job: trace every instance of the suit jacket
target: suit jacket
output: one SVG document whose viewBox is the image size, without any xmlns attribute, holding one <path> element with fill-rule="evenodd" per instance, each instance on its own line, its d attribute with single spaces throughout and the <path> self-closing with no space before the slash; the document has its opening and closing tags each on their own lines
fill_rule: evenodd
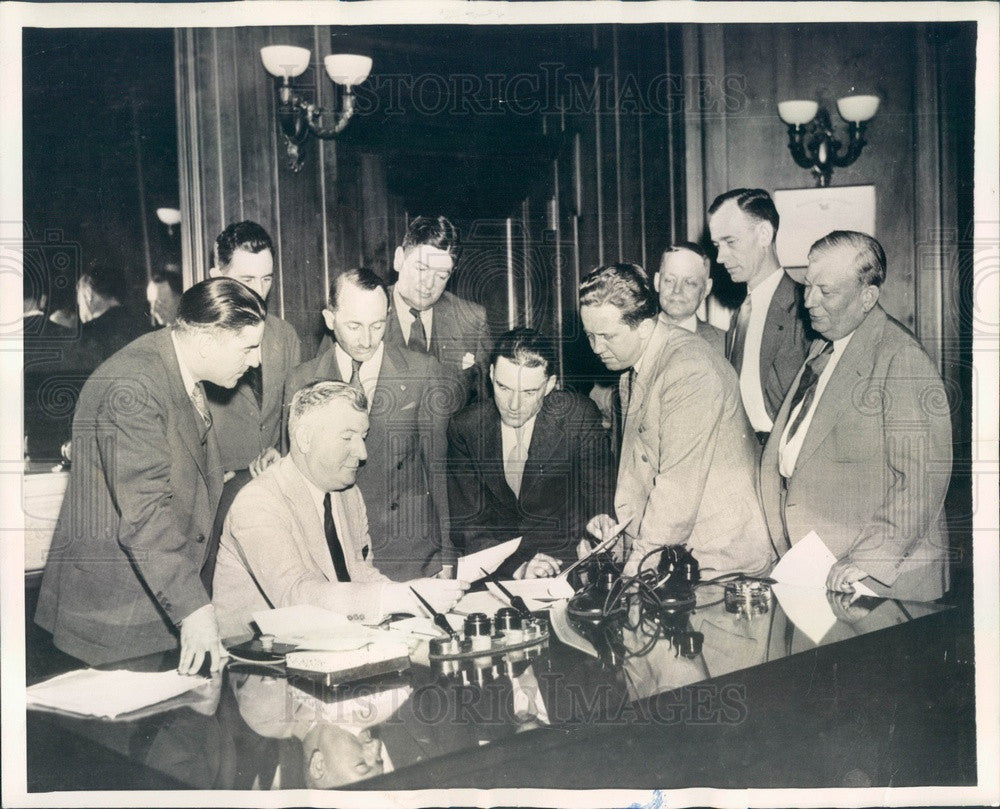
<svg viewBox="0 0 1000 809">
<path fill-rule="evenodd" d="M 449 416 L 458 408 L 462 393 L 457 382 L 432 356 L 385 344 L 382 364 L 369 414 L 370 426 L 366 444 L 368 458 L 358 473 L 357 484 L 368 507 L 369 525 L 378 570 L 396 581 L 403 581 L 439 572 L 443 558 L 454 558 L 449 539 L 449 523 L 445 469 L 446 428 Z M 294 369 L 286 379 L 283 440 L 287 441 L 287 409 L 296 390 L 317 380 L 342 380 L 333 348 Z"/>
<path fill-rule="evenodd" d="M 150 331 L 151 327 L 148 318 L 138 314 L 120 305 L 111 308 L 98 317 L 80 325 L 79 340 L 73 352 L 72 363 L 78 367 L 90 371 L 96 368 L 104 361 L 138 337 Z"/>
<path fill-rule="evenodd" d="M 506 577 L 541 550 L 566 562 L 575 558 L 575 545 L 584 534 L 587 521 L 596 514 L 610 511 L 614 483 L 608 433 L 602 426 L 599 411 L 590 400 L 568 391 L 553 391 L 544 400 L 533 430 L 519 497 L 515 497 L 505 478 L 500 416 L 493 401 L 480 401 L 454 416 L 448 428 L 448 486 L 453 544 L 467 554 L 522 535 L 523 539 L 518 551 L 499 569 Z"/>
<path fill-rule="evenodd" d="M 487 398 L 487 367 L 492 344 L 489 333 L 484 307 L 445 291 L 433 308 L 433 322 L 431 330 L 429 350 L 446 368 L 456 374 L 465 385 L 469 400 Z M 387 345 L 406 347 L 397 314 L 391 310 L 384 339 Z M 469 366 L 467 355 L 471 355 L 473 362 Z M 391 301 L 394 287 L 390 287 L 389 292 Z"/>
<path fill-rule="evenodd" d="M 223 638 L 250 633 L 253 612 L 302 604 L 315 605 L 367 623 L 376 623 L 382 619 L 382 584 L 389 581 L 372 566 L 366 509 L 357 486 L 332 494 L 331 502 L 351 582 L 338 582 L 321 519 L 306 482 L 288 454 L 242 488 L 230 508 L 223 527 L 214 577 L 213 598 Z"/>
<path fill-rule="evenodd" d="M 943 505 L 951 474 L 952 452 L 949 404 L 939 374 L 921 346 L 905 328 L 876 306 L 854 333 L 818 401 L 788 486 L 784 516 L 792 543 L 814 529 L 838 559 L 848 558 L 872 577 L 864 580 L 879 595 L 915 600 L 931 600 L 943 594 L 948 584 L 947 554 L 948 537 L 943 520 Z M 788 422 L 791 395 L 779 413 L 761 462 L 761 495 L 771 535 L 780 556 L 790 547 L 782 526 L 778 456 L 779 440 Z"/>
<path fill-rule="evenodd" d="M 301 344 L 295 329 L 288 323 L 272 315 L 267 315 L 261 344 L 262 404 L 258 406 L 248 375 L 244 376 L 232 390 L 206 383 L 206 392 L 224 468 L 228 470 L 244 469 L 266 449 L 279 446 L 283 387 L 286 375 L 300 363 Z"/>
<path fill-rule="evenodd" d="M 682 329 L 658 322 L 640 363 L 633 390 L 629 390 L 628 373 L 622 375 L 622 397 L 625 419 L 615 501 L 617 519 L 634 518 L 626 531 L 632 542 L 631 570 L 643 554 L 659 546 L 686 544 L 703 568 L 711 569 L 714 575 L 739 571 L 752 575 L 769 571 L 773 555 L 756 491 L 754 438 L 740 399 L 737 377 L 731 365 L 701 338 Z"/>
<path fill-rule="evenodd" d="M 92 666 L 177 647 L 175 625 L 209 600 L 198 574 L 209 552 L 207 540 L 221 492 L 223 472 L 213 436 L 198 416 L 183 383 L 169 329 L 145 335 L 124 348 L 96 370 L 83 388 L 73 425 L 73 462 L 42 583 L 35 620 L 53 634 L 56 646 Z"/>
<path fill-rule="evenodd" d="M 25 316 L 23 322 L 24 418 L 25 454 L 30 460 L 54 463 L 61 459 L 60 449 L 63 442 L 70 438 L 73 411 L 85 378 L 83 374 L 66 366 L 63 361 L 64 354 L 73 344 L 76 333 L 51 321 L 43 314 Z"/>
<path fill-rule="evenodd" d="M 719 353 L 725 356 L 726 342 L 726 332 L 705 321 L 698 319 L 696 327 L 696 334 L 700 336 L 704 339 Z"/>
<path fill-rule="evenodd" d="M 759 357 L 759 373 L 765 406 L 769 418 L 773 421 L 807 354 L 811 338 L 815 335 L 810 331 L 804 305 L 803 287 L 784 273 L 771 299 L 764 326 Z M 726 334 L 726 355 L 729 356 L 735 328 L 735 317 L 733 327 Z"/>
</svg>

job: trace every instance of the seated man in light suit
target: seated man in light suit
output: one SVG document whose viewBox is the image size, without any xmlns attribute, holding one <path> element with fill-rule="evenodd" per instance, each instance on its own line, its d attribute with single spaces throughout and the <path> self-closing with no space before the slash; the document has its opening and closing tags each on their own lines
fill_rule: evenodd
<svg viewBox="0 0 1000 809">
<path fill-rule="evenodd" d="M 467 554 L 522 535 L 523 539 L 517 551 L 499 569 L 501 576 L 530 577 L 553 575 L 563 563 L 575 557 L 575 548 L 591 515 L 610 509 L 614 475 L 607 432 L 602 427 L 599 411 L 590 400 L 571 392 L 557 390 L 550 342 L 535 330 L 521 327 L 498 337 L 489 371 L 494 390 L 493 400 L 479 401 L 453 417 L 448 429 L 448 484 L 454 545 Z"/>
<path fill-rule="evenodd" d="M 691 242 L 681 242 L 667 249 L 662 256 L 659 270 L 653 275 L 653 285 L 658 294 L 662 317 L 669 323 L 685 329 L 702 337 L 721 354 L 725 353 L 725 331 L 699 319 L 696 313 L 712 291 L 712 281 L 710 275 L 710 258 L 700 246 Z"/>
<path fill-rule="evenodd" d="M 328 304 L 322 314 L 336 341 L 330 349 L 290 372 L 285 384 L 286 405 L 298 389 L 318 380 L 340 380 L 360 387 L 369 402 L 370 431 L 366 446 L 368 458 L 358 473 L 357 484 L 367 504 L 376 568 L 397 582 L 437 573 L 455 558 L 450 546 L 447 494 L 445 476 L 445 433 L 450 414 L 458 410 L 465 395 L 457 380 L 432 356 L 383 342 L 387 320 L 392 318 L 388 294 L 379 277 L 367 269 L 353 269 L 340 273 L 331 283 Z"/>
<path fill-rule="evenodd" d="M 812 245 L 806 276 L 806 302 L 813 328 L 822 336 L 815 341 L 781 408 L 761 461 L 761 495 L 773 542 L 781 555 L 810 531 L 815 531 L 838 560 L 830 571 L 826 586 L 833 591 L 851 591 L 858 580 L 880 595 L 911 600 L 931 600 L 943 595 L 948 585 L 947 540 L 943 506 L 951 475 L 952 452 L 949 404 L 941 379 L 930 358 L 909 331 L 885 313 L 878 301 L 886 270 L 885 254 L 877 240 L 853 231 L 835 231 Z"/>
<path fill-rule="evenodd" d="M 622 372 L 620 386 L 624 424 L 614 505 L 618 520 L 632 519 L 626 530 L 626 572 L 637 572 L 642 556 L 664 546 L 685 544 L 710 575 L 738 572 L 754 575 L 769 572 L 773 555 L 756 491 L 754 437 L 742 407 L 735 370 L 703 338 L 659 320 L 657 300 L 643 269 L 631 263 L 599 266 L 582 281 L 579 295 L 582 323 L 592 348 L 610 370 Z M 587 529 L 604 541 L 616 522 L 607 513 L 593 517 Z M 648 565 L 655 566 L 659 557 L 652 553 Z"/>
<path fill-rule="evenodd" d="M 448 579 L 422 579 L 404 583 L 392 582 L 374 568 L 365 505 L 360 490 L 354 485 L 358 467 L 366 459 L 365 440 L 369 425 L 365 395 L 345 382 L 323 381 L 305 387 L 292 398 L 289 420 L 290 452 L 245 486 L 235 498 L 224 523 L 215 573 L 213 597 L 223 637 L 251 632 L 252 613 L 260 610 L 303 604 L 319 606 L 365 623 L 377 623 L 390 613 L 423 613 L 409 586 L 413 584 L 436 609 L 443 612 L 455 604 L 468 584 Z"/>
</svg>

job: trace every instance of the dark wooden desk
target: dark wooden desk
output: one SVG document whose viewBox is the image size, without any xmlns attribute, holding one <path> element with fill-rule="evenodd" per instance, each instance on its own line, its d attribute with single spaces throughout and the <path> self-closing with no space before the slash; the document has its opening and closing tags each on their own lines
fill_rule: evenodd
<svg viewBox="0 0 1000 809">
<path fill-rule="evenodd" d="M 280 678 L 231 669 L 211 699 L 127 721 L 110 722 L 28 712 L 28 790 L 153 788 L 246 789 L 271 785 L 276 771 L 284 772 L 283 786 L 302 786 L 289 776 L 302 749 L 294 728 L 303 707 L 328 721 L 356 728 L 374 722 L 395 771 L 352 784 L 353 789 L 377 790 L 464 787 L 602 788 L 923 786 L 976 784 L 974 675 L 970 613 L 966 609 L 884 602 L 838 621 L 817 646 L 788 620 L 777 603 L 768 614 L 746 619 L 727 613 L 719 603 L 700 606 L 683 627 L 703 636 L 701 653 L 687 659 L 669 638 L 663 638 L 648 652 L 615 669 L 553 638 L 546 653 L 516 670 L 515 681 L 501 675 L 482 688 L 441 682 L 429 669 L 415 665 L 407 684 L 361 722 L 356 707 L 334 718 L 322 704 Z M 527 691 L 538 695 L 533 704 L 524 705 Z M 169 666 L 166 656 L 146 666 Z M 635 636 L 624 644 L 637 649 Z"/>
</svg>

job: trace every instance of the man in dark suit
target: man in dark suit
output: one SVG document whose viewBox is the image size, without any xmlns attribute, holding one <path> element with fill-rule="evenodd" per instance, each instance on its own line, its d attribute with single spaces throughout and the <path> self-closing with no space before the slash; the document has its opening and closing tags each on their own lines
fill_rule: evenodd
<svg viewBox="0 0 1000 809">
<path fill-rule="evenodd" d="M 183 290 L 183 283 L 181 274 L 175 269 L 166 269 L 153 274 L 148 283 L 146 292 L 152 318 L 158 327 L 171 325 L 176 318 L 177 309 Z M 167 267 L 177 267 L 168 263 Z"/>
<path fill-rule="evenodd" d="M 949 403 L 937 369 L 911 333 L 884 312 L 878 300 L 886 269 L 885 255 L 877 240 L 857 232 L 835 231 L 817 242 L 810 250 L 806 281 L 806 301 L 813 327 L 819 334 L 776 419 L 774 430 L 764 450 L 761 468 L 761 496 L 772 540 L 780 556 L 812 530 L 817 533 L 837 559 L 826 581 L 829 590 L 849 592 L 858 580 L 883 597 L 927 601 L 940 597 L 948 587 L 947 538 L 943 506 L 951 475 L 952 452 Z"/>
<path fill-rule="evenodd" d="M 725 332 L 698 318 L 696 313 L 711 292 L 710 259 L 700 246 L 691 242 L 682 242 L 667 249 L 662 256 L 659 270 L 654 274 L 653 285 L 658 294 L 662 318 L 667 322 L 699 335 L 721 354 L 725 353 Z"/>
<path fill-rule="evenodd" d="M 212 279 L 193 286 L 182 298 L 176 324 L 133 341 L 96 370 L 83 388 L 73 426 L 73 464 L 40 590 L 35 622 L 52 633 L 56 647 L 88 664 L 97 665 L 176 648 L 180 636 L 180 672 L 197 672 L 207 653 L 216 669 L 223 655 L 215 615 L 199 573 L 211 550 L 207 541 L 223 485 L 223 472 L 202 387 L 205 381 L 232 388 L 250 365 L 257 365 L 265 311 L 259 296 L 230 279 Z"/>
<path fill-rule="evenodd" d="M 80 278 L 77 284 L 77 298 L 80 323 L 79 341 L 67 357 L 67 364 L 88 373 L 126 345 L 149 330 L 149 322 L 123 306 L 127 288 L 124 275 L 118 268 L 103 264 L 93 264 Z"/>
<path fill-rule="evenodd" d="M 779 265 L 775 244 L 779 218 L 770 195 L 763 189 L 740 189 L 729 190 L 715 199 L 708 210 L 711 238 L 718 250 L 718 261 L 724 265 L 733 281 L 747 284 L 747 296 L 734 318 L 727 336 L 727 356 L 739 375 L 741 397 L 751 424 L 762 444 L 772 429 L 773 421 L 796 373 L 804 360 L 808 346 L 807 323 L 802 300 L 802 289 Z"/>
<path fill-rule="evenodd" d="M 399 277 L 390 290 L 393 312 L 388 321 L 385 335 L 386 345 L 405 346 L 411 350 L 430 353 L 464 382 L 470 399 L 486 396 L 485 375 L 490 343 L 485 311 L 482 306 L 445 291 L 454 267 L 457 233 L 451 222 L 443 217 L 418 217 L 409 224 L 402 245 L 395 250 L 394 267 Z"/>
<path fill-rule="evenodd" d="M 493 400 L 478 401 L 453 417 L 448 429 L 448 486 L 454 544 L 467 554 L 522 535 L 521 547 L 499 569 L 502 576 L 533 577 L 554 574 L 561 563 L 574 558 L 576 546 L 591 515 L 610 510 L 614 481 L 608 434 L 592 401 L 569 391 L 557 391 L 550 343 L 535 330 L 520 327 L 500 336 L 494 349 L 489 371 L 494 393 Z"/>
<path fill-rule="evenodd" d="M 368 399 L 371 425 L 367 443 L 367 461 L 359 471 L 357 483 L 366 503 L 375 565 L 384 574 L 398 582 L 438 573 L 443 563 L 452 563 L 454 555 L 450 548 L 447 494 L 444 474 L 446 422 L 464 397 L 458 382 L 434 357 L 383 342 L 387 320 L 392 318 L 387 291 L 374 271 L 354 268 L 337 276 L 331 285 L 328 305 L 322 315 L 335 340 L 331 349 L 292 370 L 285 383 L 286 421 L 288 404 L 299 389 L 318 380 L 340 380 L 361 388 Z"/>
<path fill-rule="evenodd" d="M 250 369 L 234 388 L 226 389 L 211 385 L 206 388 L 223 465 L 229 472 L 248 469 L 253 476 L 279 457 L 277 449 L 280 438 L 283 383 L 288 372 L 301 362 L 301 342 L 293 326 L 269 313 L 266 320 L 261 349 L 261 363 Z M 210 277 L 227 277 L 239 281 L 254 291 L 266 302 L 273 282 L 274 258 L 272 241 L 263 227 L 251 220 L 230 224 L 217 238 L 214 250 L 215 265 L 209 272 Z"/>
</svg>

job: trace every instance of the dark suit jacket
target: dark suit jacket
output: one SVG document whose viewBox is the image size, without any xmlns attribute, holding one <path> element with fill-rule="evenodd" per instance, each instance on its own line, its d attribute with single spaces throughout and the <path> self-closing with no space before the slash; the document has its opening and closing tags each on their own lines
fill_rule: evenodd
<svg viewBox="0 0 1000 809">
<path fill-rule="evenodd" d="M 366 441 L 367 459 L 356 478 L 367 508 L 375 565 L 387 577 L 400 581 L 437 573 L 444 558 L 451 558 L 445 467 L 445 432 L 449 416 L 456 410 L 462 395 L 457 381 L 432 356 L 385 344 L 383 360 L 370 411 L 370 428 Z M 284 396 L 283 441 L 287 447 L 287 409 L 296 390 L 318 380 L 342 380 L 333 348 L 296 368 L 287 377 Z"/>
<path fill-rule="evenodd" d="M 952 448 L 948 400 L 938 372 L 924 350 L 909 332 L 877 305 L 857 329 L 834 370 L 818 403 L 788 484 L 784 514 L 792 543 L 814 529 L 838 560 L 847 558 L 873 577 L 863 581 L 881 596 L 914 600 L 934 600 L 947 588 L 947 535 L 942 507 L 951 476 Z M 773 544 L 780 555 L 789 549 L 782 523 L 778 453 L 780 438 L 788 422 L 791 394 L 782 406 L 761 461 L 761 496 Z"/>
<path fill-rule="evenodd" d="M 804 307 L 803 288 L 785 272 L 770 302 L 764 327 L 759 358 L 759 372 L 765 406 L 769 417 L 774 421 L 783 400 L 805 359 L 811 338 L 815 336 L 808 328 L 809 319 Z M 726 355 L 729 356 L 734 330 L 732 327 L 726 334 Z"/>
<path fill-rule="evenodd" d="M 75 332 L 53 323 L 44 314 L 26 316 L 23 321 L 24 415 L 25 452 L 29 460 L 55 463 L 61 458 L 60 449 L 62 443 L 70 438 L 73 411 L 85 376 L 65 366 L 63 358 L 76 336 Z"/>
<path fill-rule="evenodd" d="M 223 465 L 226 470 L 243 470 L 267 448 L 278 447 L 282 422 L 281 410 L 284 381 L 289 372 L 299 364 L 301 357 L 301 344 L 294 327 L 277 317 L 268 314 L 261 345 L 261 361 L 263 398 L 262 405 L 258 405 L 248 377 L 244 376 L 232 390 L 209 384 L 205 387 Z"/>
<path fill-rule="evenodd" d="M 151 330 L 148 318 L 137 314 L 122 306 L 117 306 L 108 310 L 98 317 L 80 326 L 79 340 L 74 350 L 75 355 L 72 361 L 77 367 L 91 371 L 130 342 Z"/>
<path fill-rule="evenodd" d="M 602 427 L 600 413 L 590 400 L 568 391 L 554 391 L 547 396 L 535 421 L 519 497 L 515 497 L 505 478 L 500 416 L 493 401 L 484 401 L 471 405 L 453 418 L 448 429 L 448 485 L 453 543 L 464 553 L 474 552 L 518 536 L 524 536 L 518 551 L 500 568 L 500 575 L 508 576 L 522 563 L 541 551 L 567 562 L 575 557 L 575 546 L 591 516 L 611 511 L 614 476 L 607 431 Z"/>
<path fill-rule="evenodd" d="M 97 369 L 83 388 L 73 426 L 73 465 L 43 577 L 35 621 L 53 634 L 56 646 L 92 666 L 177 647 L 176 624 L 210 601 L 198 574 L 209 552 L 208 538 L 222 487 L 223 472 L 213 437 L 198 416 L 184 387 L 169 329 L 141 336 Z"/>
<path fill-rule="evenodd" d="M 481 305 L 468 301 L 446 291 L 433 307 L 433 318 L 429 350 L 446 368 L 455 373 L 463 382 L 468 392 L 468 400 L 487 398 L 487 367 L 492 344 L 487 326 L 485 309 Z M 384 340 L 387 345 L 406 347 L 396 311 L 392 310 L 389 316 Z M 468 367 L 468 355 L 472 356 L 473 364 Z M 389 294 L 392 301 L 393 287 L 389 287 Z"/>
</svg>

